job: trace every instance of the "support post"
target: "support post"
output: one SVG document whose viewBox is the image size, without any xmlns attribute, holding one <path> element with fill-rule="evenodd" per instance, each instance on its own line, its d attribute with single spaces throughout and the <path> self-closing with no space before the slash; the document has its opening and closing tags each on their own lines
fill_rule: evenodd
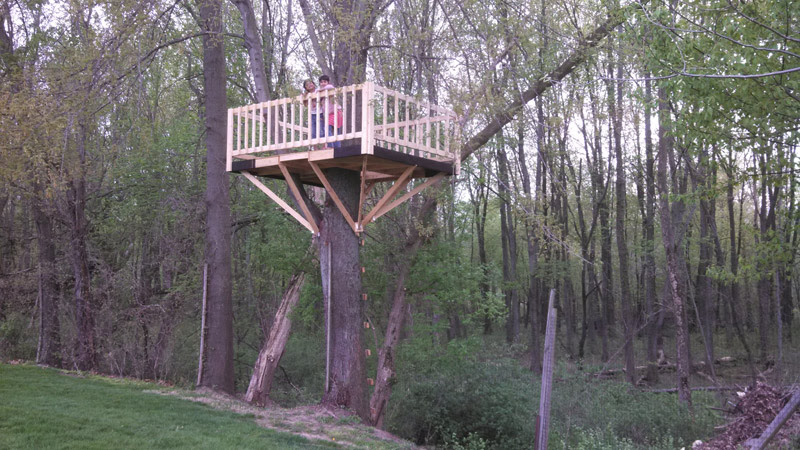
<svg viewBox="0 0 800 450">
<path fill-rule="evenodd" d="M 441 172 L 432 177 L 427 180 L 410 191 L 397 199 L 377 212 L 372 218 L 372 221 L 382 216 L 403 203 L 411 197 L 415 195 L 424 189 L 440 181 L 445 176 L 445 172 Z"/>
<path fill-rule="evenodd" d="M 247 179 L 263 192 L 269 196 L 274 201 L 306 228 L 313 233 L 318 233 L 318 230 L 315 223 L 314 227 L 300 214 L 292 208 L 276 194 L 262 183 L 254 176 L 248 172 L 241 172 Z"/>
<path fill-rule="evenodd" d="M 314 234 L 319 234 L 319 229 L 316 222 L 307 205 L 303 199 L 297 186 L 287 168 L 283 163 L 279 163 L 278 165 L 288 185 L 303 213 Z"/>
<path fill-rule="evenodd" d="M 342 215 L 354 231 L 356 234 L 360 231 L 357 227 L 350 214 L 345 207 L 338 195 L 330 184 L 327 178 L 317 164 L 309 160 L 309 164 L 329 194 Z"/>
<path fill-rule="evenodd" d="M 380 212 L 383 205 L 394 197 L 401 190 L 407 185 L 411 178 L 409 178 L 416 166 L 409 166 L 386 193 L 366 216 L 361 223 L 361 227 L 362 229 L 371 221 L 374 216 Z M 362 180 L 364 175 L 362 174 Z"/>
<path fill-rule="evenodd" d="M 539 415 L 539 420 L 536 435 L 535 449 L 539 450 L 543 450 L 547 449 L 550 414 L 551 399 L 555 344 L 555 339 L 557 320 L 557 313 L 554 307 L 555 297 L 556 293 L 555 289 L 551 289 L 549 299 L 548 314 L 544 350 L 544 356 L 542 376 Z"/>
<path fill-rule="evenodd" d="M 203 268 L 203 288 L 202 295 L 201 318 L 200 343 L 198 369 L 196 385 L 200 386 L 202 382 L 202 377 L 204 366 L 205 342 L 206 317 L 207 301 L 207 274 L 208 264 L 206 263 Z"/>
<path fill-rule="evenodd" d="M 330 389 L 330 371 L 331 335 L 331 300 L 330 296 L 331 270 L 331 253 L 330 244 L 326 242 L 327 250 L 327 268 L 325 276 L 327 281 L 324 293 L 324 300 L 326 315 L 326 354 L 325 377 L 325 391 L 326 395 Z"/>
</svg>

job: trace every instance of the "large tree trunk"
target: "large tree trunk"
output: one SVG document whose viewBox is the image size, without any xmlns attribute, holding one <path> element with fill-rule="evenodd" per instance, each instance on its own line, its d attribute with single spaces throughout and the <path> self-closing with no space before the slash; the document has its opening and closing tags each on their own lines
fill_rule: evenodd
<svg viewBox="0 0 800 450">
<path fill-rule="evenodd" d="M 263 344 L 256 361 L 247 391 L 244 398 L 247 402 L 262 406 L 267 403 L 274 375 L 284 351 L 291 329 L 291 321 L 290 316 L 300 297 L 300 293 L 305 282 L 305 273 L 301 272 L 292 276 L 275 316 L 268 339 Z"/>
<path fill-rule="evenodd" d="M 330 318 L 327 331 L 330 341 L 328 390 L 323 396 L 322 402 L 329 405 L 347 407 L 364 419 L 369 420 L 365 385 L 366 375 L 362 342 L 363 304 L 361 300 L 361 284 L 359 258 L 359 239 L 330 198 L 326 202 L 320 229 L 319 250 L 323 289 L 329 296 L 326 302 L 326 313 Z M 325 171 L 331 185 L 352 217 L 356 217 L 360 194 L 360 176 L 358 172 L 335 168 Z"/>
<path fill-rule="evenodd" d="M 223 42 L 221 38 L 222 26 L 221 0 L 209 0 L 200 2 L 201 29 L 207 33 L 203 37 L 203 52 L 207 161 L 207 185 L 205 199 L 207 209 L 205 261 L 208 266 L 208 327 L 205 353 L 207 360 L 203 370 L 201 385 L 229 393 L 234 392 L 233 347 L 233 332 L 231 270 L 231 226 L 228 177 L 225 168 L 227 102 L 226 97 L 226 67 Z"/>
</svg>

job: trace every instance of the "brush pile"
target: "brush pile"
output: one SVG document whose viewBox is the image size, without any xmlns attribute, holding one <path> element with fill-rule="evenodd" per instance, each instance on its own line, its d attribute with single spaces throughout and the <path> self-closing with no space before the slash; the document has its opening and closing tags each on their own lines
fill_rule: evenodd
<svg viewBox="0 0 800 450">
<path fill-rule="evenodd" d="M 758 438 L 790 399 L 791 391 L 783 392 L 767 384 L 759 382 L 755 387 L 747 389 L 743 392 L 738 392 L 739 400 L 735 407 L 730 411 L 731 419 L 725 427 L 723 432 L 708 442 L 695 446 L 694 449 L 713 450 L 735 450 L 739 448 L 749 448 L 747 441 L 751 439 Z M 790 449 L 800 444 L 800 412 L 796 412 L 783 426 L 769 444 L 769 448 Z"/>
</svg>

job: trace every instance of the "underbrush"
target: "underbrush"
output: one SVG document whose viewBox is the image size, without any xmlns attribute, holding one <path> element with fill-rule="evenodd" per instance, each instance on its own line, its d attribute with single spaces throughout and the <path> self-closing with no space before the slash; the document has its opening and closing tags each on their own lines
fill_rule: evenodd
<svg viewBox="0 0 800 450">
<path fill-rule="evenodd" d="M 539 377 L 520 365 L 514 354 L 520 350 L 502 345 L 488 346 L 478 337 L 452 342 L 443 350 L 412 342 L 402 349 L 401 362 L 387 419 L 389 430 L 418 444 L 457 449 L 502 449 L 529 448 L 534 438 L 535 417 L 538 412 L 540 381 Z M 707 407 L 716 404 L 713 394 L 693 393 L 694 415 L 679 403 L 676 395 L 648 393 L 637 390 L 622 382 L 591 380 L 582 373 L 568 373 L 561 367 L 556 374 L 552 397 L 549 448 L 562 449 L 597 449 L 678 448 L 689 445 L 695 440 L 708 438 L 721 419 Z"/>
</svg>

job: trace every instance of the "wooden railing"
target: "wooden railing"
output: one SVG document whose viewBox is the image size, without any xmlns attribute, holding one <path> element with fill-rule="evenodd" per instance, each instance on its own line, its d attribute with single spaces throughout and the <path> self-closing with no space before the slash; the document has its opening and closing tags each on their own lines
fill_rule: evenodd
<svg viewBox="0 0 800 450">
<path fill-rule="evenodd" d="M 233 159 L 249 159 L 296 151 L 304 151 L 337 145 L 361 145 L 361 154 L 372 154 L 375 146 L 438 161 L 453 162 L 455 174 L 460 167 L 460 159 L 455 146 L 458 136 L 455 114 L 444 108 L 368 82 L 363 84 L 349 86 L 234 108 L 228 110 L 227 150 L 227 170 L 231 171 Z M 341 111 L 342 126 L 329 135 L 312 137 L 311 129 L 312 113 L 309 105 L 332 105 L 327 109 Z M 319 118 L 328 131 L 329 114 L 324 113 Z"/>
</svg>

